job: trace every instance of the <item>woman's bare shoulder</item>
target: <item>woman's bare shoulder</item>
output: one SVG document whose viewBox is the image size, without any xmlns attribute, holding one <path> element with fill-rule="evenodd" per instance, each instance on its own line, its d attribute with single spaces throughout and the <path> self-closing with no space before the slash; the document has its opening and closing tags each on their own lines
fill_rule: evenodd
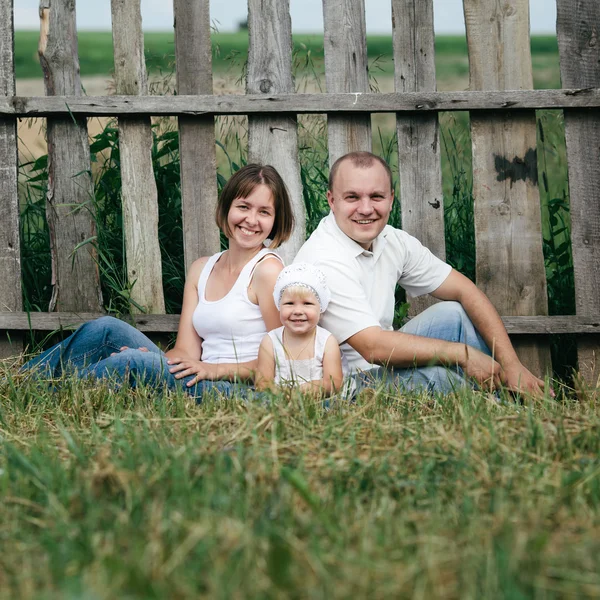
<svg viewBox="0 0 600 600">
<path fill-rule="evenodd" d="M 254 274 L 257 279 L 271 279 L 276 278 L 283 268 L 284 265 L 279 257 L 273 254 L 269 254 L 262 258 L 256 266 Z"/>
<path fill-rule="evenodd" d="M 196 259 L 192 264 L 188 272 L 187 279 L 196 283 L 202 271 L 210 258 L 210 256 L 207 256 Z"/>
</svg>

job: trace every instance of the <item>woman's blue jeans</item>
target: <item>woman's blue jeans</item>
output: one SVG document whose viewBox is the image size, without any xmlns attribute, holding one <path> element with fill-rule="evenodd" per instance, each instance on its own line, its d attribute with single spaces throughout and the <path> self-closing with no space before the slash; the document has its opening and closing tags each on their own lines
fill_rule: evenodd
<svg viewBox="0 0 600 600">
<path fill-rule="evenodd" d="M 58 378 L 63 374 L 75 374 L 82 378 L 93 378 L 107 380 L 119 386 L 125 383 L 133 387 L 139 384 L 183 390 L 200 401 L 204 394 L 213 391 L 230 396 L 236 391 L 247 389 L 244 385 L 227 381 L 201 381 L 190 387 L 186 385 L 194 376 L 190 376 L 177 379 L 169 371 L 165 354 L 144 334 L 132 326 L 118 319 L 107 316 L 83 324 L 70 336 L 26 363 L 21 370 L 35 370 L 37 375 Z M 148 352 L 140 351 L 138 347 L 146 347 Z M 122 346 L 128 346 L 127 350 L 120 352 Z"/>
<path fill-rule="evenodd" d="M 467 315 L 460 303 L 446 300 L 433 305 L 409 321 L 400 331 L 420 336 L 467 344 L 490 356 L 491 352 L 483 339 Z M 441 393 L 449 393 L 466 386 L 472 387 L 472 383 L 466 380 L 460 368 L 441 366 L 428 366 L 416 368 L 382 368 L 370 370 L 358 376 L 358 387 L 374 387 L 382 382 L 394 384 L 405 391 L 416 390 L 426 390 Z"/>
</svg>

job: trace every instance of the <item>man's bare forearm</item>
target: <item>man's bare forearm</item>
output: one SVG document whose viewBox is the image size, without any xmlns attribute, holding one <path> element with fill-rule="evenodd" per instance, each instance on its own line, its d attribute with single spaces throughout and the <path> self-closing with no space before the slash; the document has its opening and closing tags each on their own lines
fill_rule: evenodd
<svg viewBox="0 0 600 600">
<path fill-rule="evenodd" d="M 397 331 L 388 331 L 373 327 L 362 331 L 348 339 L 348 343 L 352 346 L 369 362 L 380 365 L 404 368 L 427 366 L 432 365 L 463 366 L 468 358 L 468 351 L 465 344 L 450 342 L 444 340 L 424 337 Z"/>
</svg>

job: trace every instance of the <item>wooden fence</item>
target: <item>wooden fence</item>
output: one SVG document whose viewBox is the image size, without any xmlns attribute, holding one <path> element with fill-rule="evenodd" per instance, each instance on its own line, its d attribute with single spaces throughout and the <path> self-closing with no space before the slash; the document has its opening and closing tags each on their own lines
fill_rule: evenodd
<svg viewBox="0 0 600 600">
<path fill-rule="evenodd" d="M 600 8 L 596 0 L 558 0 L 557 30 L 563 90 L 532 90 L 528 0 L 464 0 L 470 71 L 470 92 L 435 92 L 433 0 L 392 0 L 395 93 L 369 93 L 364 0 L 323 0 L 325 59 L 327 93 L 295 94 L 292 76 L 292 45 L 289 0 L 248 0 L 249 49 L 246 95 L 213 95 L 209 0 L 174 0 L 178 96 L 148 96 L 139 0 L 112 0 L 116 95 L 97 98 L 81 95 L 74 0 L 40 0 L 40 59 L 47 93 L 44 97 L 15 97 L 13 0 L 0 0 L 0 280 L 0 329 L 10 333 L 10 341 L 1 341 L 0 350 L 6 356 L 19 350 L 24 330 L 58 330 L 98 316 L 102 309 L 98 270 L 91 246 L 83 243 L 94 235 L 94 219 L 88 201 L 92 192 L 86 116 L 116 116 L 119 124 L 124 229 L 127 265 L 135 302 L 146 309 L 135 317 L 140 330 L 158 332 L 176 331 L 177 315 L 165 315 L 157 230 L 157 193 L 152 170 L 150 116 L 167 115 L 179 117 L 182 205 L 186 267 L 198 256 L 218 251 L 219 235 L 211 220 L 216 200 L 215 115 L 249 115 L 249 158 L 275 165 L 290 188 L 298 225 L 294 236 L 282 250 L 289 261 L 303 241 L 305 219 L 298 155 L 297 114 L 326 113 L 330 162 L 349 150 L 371 150 L 371 113 L 396 113 L 403 227 L 444 259 L 445 253 L 438 117 L 440 111 L 471 111 L 477 282 L 497 306 L 524 362 L 541 373 L 550 366 L 546 333 L 578 333 L 579 366 L 586 380 L 595 385 L 600 374 L 600 40 Z M 535 109 L 564 108 L 567 146 L 577 315 L 549 317 L 542 243 L 540 202 L 537 173 Z M 47 117 L 49 169 L 47 212 L 51 235 L 53 297 L 48 313 L 22 313 L 16 123 L 22 117 Z"/>
</svg>

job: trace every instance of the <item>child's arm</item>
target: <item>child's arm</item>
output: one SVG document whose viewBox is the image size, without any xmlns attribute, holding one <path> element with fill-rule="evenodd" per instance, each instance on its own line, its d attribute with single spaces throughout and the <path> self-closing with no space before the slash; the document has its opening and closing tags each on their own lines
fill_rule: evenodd
<svg viewBox="0 0 600 600">
<path fill-rule="evenodd" d="M 326 343 L 323 356 L 323 381 L 322 386 L 327 395 L 334 393 L 342 388 L 343 382 L 342 362 L 341 353 L 339 346 L 333 335 L 330 335 Z"/>
<path fill-rule="evenodd" d="M 342 388 L 343 379 L 341 353 L 340 349 L 333 335 L 330 335 L 326 342 L 323 355 L 323 379 L 304 383 L 300 386 L 300 390 L 305 393 L 309 393 L 316 396 L 320 395 L 329 396 Z"/>
<path fill-rule="evenodd" d="M 257 364 L 257 369 L 255 377 L 255 386 L 257 390 L 262 391 L 273 388 L 275 376 L 275 360 L 272 340 L 268 334 L 263 337 L 259 348 Z"/>
</svg>

